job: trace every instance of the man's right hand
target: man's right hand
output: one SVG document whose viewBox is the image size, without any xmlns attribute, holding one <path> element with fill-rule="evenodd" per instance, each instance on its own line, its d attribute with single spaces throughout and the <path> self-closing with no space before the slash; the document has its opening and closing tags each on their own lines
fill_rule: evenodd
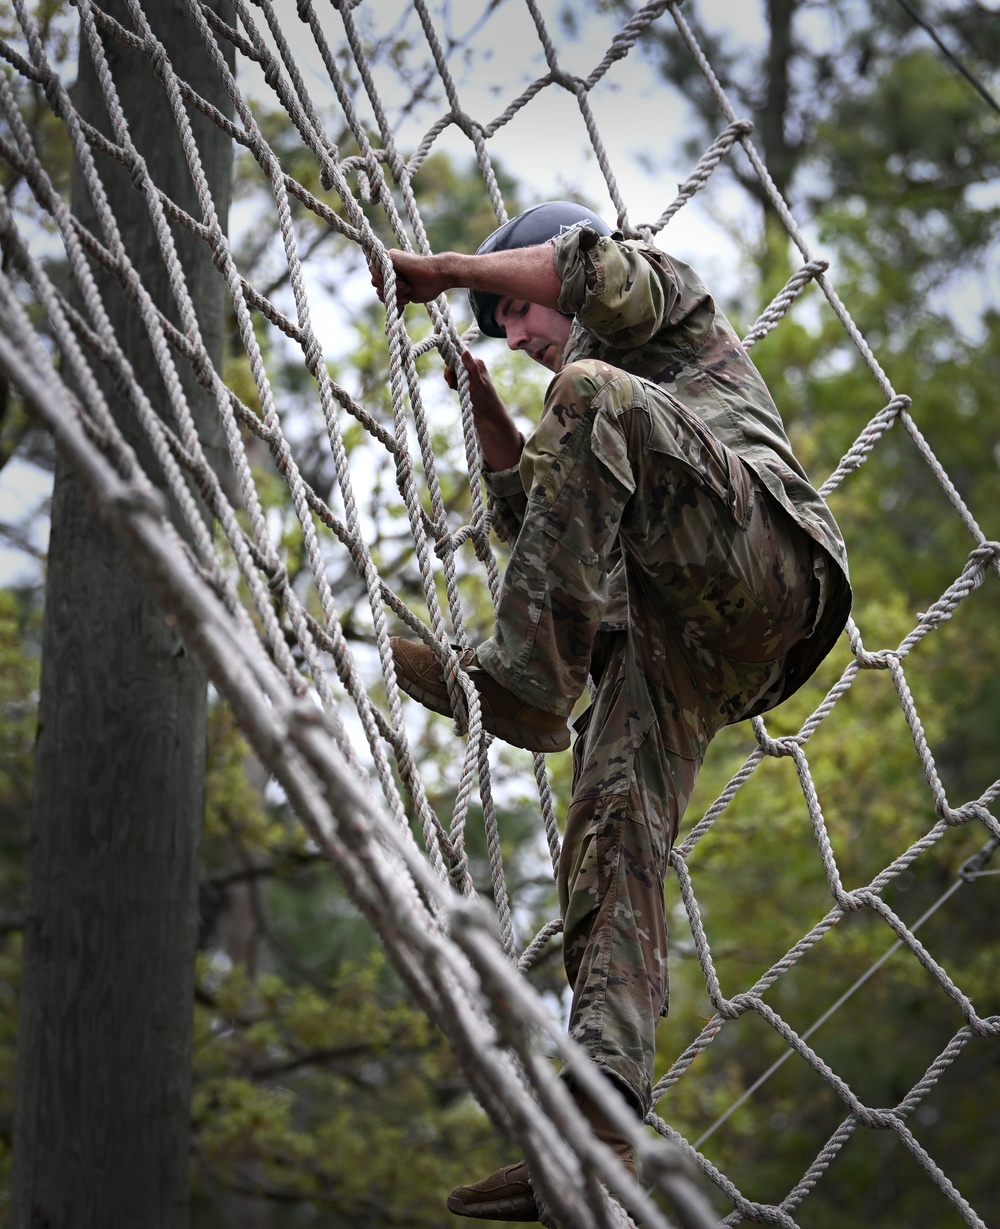
<svg viewBox="0 0 1000 1229">
<path fill-rule="evenodd" d="M 442 293 L 452 288 L 452 284 L 442 271 L 441 264 L 434 255 L 424 255 L 391 248 L 387 253 L 396 274 L 396 306 L 400 311 L 409 303 L 426 303 L 436 298 Z M 385 288 L 382 270 L 373 263 L 369 263 L 372 284 L 375 288 L 381 302 L 385 303 Z"/>
</svg>

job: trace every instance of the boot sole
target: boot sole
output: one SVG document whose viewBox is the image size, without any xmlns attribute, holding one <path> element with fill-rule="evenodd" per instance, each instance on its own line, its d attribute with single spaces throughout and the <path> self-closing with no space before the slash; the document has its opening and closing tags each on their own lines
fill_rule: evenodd
<svg viewBox="0 0 1000 1229">
<path fill-rule="evenodd" d="M 473 1209 L 450 1195 L 446 1201 L 449 1212 L 469 1218 L 527 1223 L 537 1223 L 539 1216 L 537 1207 L 526 1208 L 523 1203 L 512 1199 L 500 1199 L 476 1204 Z"/>
<path fill-rule="evenodd" d="M 517 747 L 539 753 L 559 752 L 568 749 L 571 740 L 569 729 L 565 726 L 556 730 L 536 730 L 518 723 L 508 718 L 499 717 L 484 711 L 482 717 L 484 728 L 490 733 Z M 443 700 L 438 693 L 426 689 L 397 669 L 397 681 L 400 688 L 408 695 L 430 710 L 445 716 L 454 716 L 447 699 Z"/>
</svg>

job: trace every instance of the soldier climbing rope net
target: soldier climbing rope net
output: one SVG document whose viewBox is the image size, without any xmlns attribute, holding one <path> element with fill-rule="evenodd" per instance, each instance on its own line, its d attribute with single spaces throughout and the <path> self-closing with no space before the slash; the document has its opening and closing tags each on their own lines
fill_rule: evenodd
<svg viewBox="0 0 1000 1229">
<path fill-rule="evenodd" d="M 542 91 L 563 91 L 575 104 L 621 228 L 648 239 L 659 233 L 727 157 L 746 159 L 802 258 L 802 266 L 747 333 L 749 347 L 777 326 L 807 286 L 816 284 L 871 374 L 885 402 L 823 485 L 825 495 L 851 479 L 891 430 L 907 433 L 968 531 L 971 549 L 957 576 L 896 648 L 871 651 L 854 622 L 847 628 L 851 661 L 798 732 L 776 738 L 755 718 L 753 749 L 739 772 L 673 851 L 671 862 L 715 1014 L 659 1081 L 657 1100 L 684 1077 L 694 1060 L 748 1014 L 763 1020 L 841 1099 L 844 1117 L 794 1187 L 773 1205 L 756 1202 L 654 1113 L 649 1119 L 666 1142 L 629 1124 L 645 1177 L 685 1226 L 715 1223 L 691 1175 L 691 1161 L 731 1202 L 730 1217 L 794 1227 L 796 1210 L 858 1128 L 893 1131 L 969 1226 L 986 1225 L 910 1129 L 911 1117 L 972 1037 L 997 1042 L 1000 1019 L 984 1018 L 884 897 L 885 888 L 963 825 L 980 826 L 986 843 L 953 886 L 980 874 L 1000 835 L 993 812 L 1000 781 L 976 798 L 955 805 L 941 783 L 906 676 L 907 655 L 1000 567 L 1000 546 L 983 533 L 854 323 L 754 148 L 751 125 L 736 114 L 677 3 L 651 0 L 623 25 L 585 79 L 567 72 L 536 0 L 524 0 L 549 69 L 488 122 L 464 110 L 447 47 L 424 0 L 411 2 L 448 106 L 407 158 L 396 142 L 358 24 L 358 2 L 343 0 L 327 13 L 302 0 L 294 18 L 267 0 L 234 0 L 235 28 L 195 0 L 187 0 L 187 19 L 204 42 L 233 109 L 231 119 L 193 90 L 152 33 L 140 0 L 126 0 L 120 21 L 89 0 L 74 1 L 104 91 L 110 136 L 80 116 L 21 0 L 13 0 L 22 38 L 0 46 L 8 70 L 0 78 L 0 153 L 50 220 L 84 306 L 77 308 L 49 276 L 35 234 L 27 235 L 1 191 L 0 367 L 53 435 L 203 660 L 251 743 L 380 935 L 417 999 L 448 1034 L 481 1103 L 526 1150 L 553 1224 L 583 1226 L 633 1223 L 599 1183 L 607 1184 L 649 1226 L 668 1226 L 668 1217 L 624 1177 L 583 1126 L 538 1044 L 563 1057 L 598 1101 L 605 1095 L 550 1012 L 516 971 L 530 966 L 560 929 L 554 922 L 528 942 L 518 936 L 506 889 L 488 749 L 475 689 L 458 681 L 455 700 L 469 711 L 451 817 L 435 815 L 411 751 L 387 642 L 392 621 L 439 645 L 467 642 L 458 561 L 470 546 L 496 598 L 498 583 L 465 377 L 459 389 L 470 478 L 468 523 L 455 524 L 438 479 L 417 359 L 435 347 L 450 361 L 463 343 L 447 302 L 429 304 L 430 332 L 418 343 L 388 297 L 386 332 L 391 375 L 392 421 L 356 400 L 331 378 L 300 251 L 295 211 L 309 210 L 393 276 L 369 217 L 377 209 L 399 245 L 429 250 L 413 187 L 438 141 L 462 133 L 471 147 L 497 220 L 507 218 L 489 143 Z M 873 1109 L 807 1043 L 812 1030 L 798 1034 L 766 1001 L 766 993 L 850 911 L 877 916 L 952 1002 L 962 1024 L 898 1105 Z M 829 891 L 828 913 L 754 985 L 724 994 L 697 902 L 690 860 L 743 785 L 770 756 L 792 759 Z M 883 672 L 895 688 L 930 791 L 936 821 L 867 884 L 844 887 L 807 754 L 809 740 L 863 671 Z M 672 24 L 717 98 L 720 133 L 654 223 L 632 224 L 590 104 L 611 68 L 662 22 Z M 188 117 L 196 110 L 218 124 L 258 165 L 271 192 L 293 305 L 290 313 L 243 276 L 220 225 Z M 419 565 L 427 624 L 414 616 L 385 582 L 364 536 L 344 424 L 355 424 L 392 457 Z M 133 144 L 104 47 L 117 41 L 145 57 L 176 121 L 199 206 L 194 217 L 164 193 Z M 336 474 L 339 514 L 302 476 L 253 323 L 262 315 L 300 350 L 322 413 Z M 260 411 L 226 385 L 209 360 L 168 224 L 180 225 L 205 244 L 228 291 Z M 38 155 L 12 86 L 15 73 L 42 90 L 74 149 L 100 224 L 91 230 L 76 219 Z M 101 167 L 110 158 L 127 167 L 177 303 L 176 322 L 159 311 L 127 253 L 102 188 Z M 254 64 L 338 203 L 336 210 L 283 169 L 223 52 L 227 43 L 243 67 Z M 110 326 L 91 265 L 113 274 L 133 304 L 172 400 L 171 422 L 152 410 Z M 336 550 L 365 585 L 386 699 L 373 701 L 344 632 L 328 570 Z M 267 452 L 288 490 L 303 541 L 310 591 L 290 581 L 247 456 Z M 123 436 L 93 372 L 110 369 L 140 425 L 188 536 L 174 530 L 158 489 Z M 359 153 L 340 157 L 289 40 L 306 33 Z M 193 421 L 178 374 L 189 367 L 214 403 L 235 481 L 224 481 Z M 465 851 L 465 826 L 478 796 L 494 879 L 495 923 L 475 897 Z M 543 761 L 536 756 L 534 772 L 551 858 L 558 859 L 559 837 Z M 205 501 L 225 537 L 221 548 L 206 527 L 196 496 Z M 411 834 L 411 809 L 423 839 Z"/>
</svg>

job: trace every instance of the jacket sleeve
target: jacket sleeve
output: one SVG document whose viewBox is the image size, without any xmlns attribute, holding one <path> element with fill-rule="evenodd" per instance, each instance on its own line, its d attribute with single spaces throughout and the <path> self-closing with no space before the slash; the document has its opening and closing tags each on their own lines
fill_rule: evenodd
<svg viewBox="0 0 1000 1229">
<path fill-rule="evenodd" d="M 581 325 L 605 343 L 617 349 L 628 349 L 645 344 L 667 323 L 678 303 L 681 291 L 671 260 L 651 245 L 625 240 L 617 236 L 604 237 L 582 226 L 553 240 L 556 268 L 563 282 L 557 309 L 566 314 L 575 315 Z"/>
<path fill-rule="evenodd" d="M 501 538 L 511 543 L 517 538 L 523 523 L 527 502 L 518 467 L 500 471 L 484 471 L 484 479 L 494 517 L 494 526 Z"/>
</svg>

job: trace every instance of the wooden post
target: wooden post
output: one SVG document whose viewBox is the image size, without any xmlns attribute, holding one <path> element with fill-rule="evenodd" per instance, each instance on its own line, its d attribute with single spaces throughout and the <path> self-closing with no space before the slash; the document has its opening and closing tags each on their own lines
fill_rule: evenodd
<svg viewBox="0 0 1000 1229">
<path fill-rule="evenodd" d="M 204 787 L 206 683 L 204 672 L 143 586 L 114 537 L 97 522 L 68 465 L 60 459 L 56 473 L 46 600 L 34 826 L 30 856 L 18 1057 L 11 1220 L 13 1229 L 179 1229 L 189 1223 L 189 1100 L 199 853 Z M 109 61 L 134 141 L 160 187 L 197 218 L 202 216 L 166 98 L 146 58 L 107 39 Z M 121 167 L 100 156 L 98 166 L 128 252 L 159 307 L 177 319 L 144 200 Z M 232 111 L 188 8 L 178 0 L 144 0 L 145 13 L 179 74 L 224 111 Z M 221 361 L 225 313 L 225 289 L 206 246 L 173 227 L 186 275 L 212 359 Z M 109 275 L 94 269 L 118 338 L 159 414 L 174 421 L 137 311 Z M 213 124 L 192 109 L 191 118 L 220 219 L 225 226 L 231 190 L 232 146 Z M 111 128 L 93 65 L 83 39 L 75 98 L 84 116 L 110 136 Z M 215 410 L 181 359 L 177 364 L 203 439 L 214 435 Z M 156 473 L 126 399 L 102 381 L 117 420 L 151 474 Z M 101 234 L 86 187 L 75 167 L 72 208 L 88 227 Z M 127 29 L 133 28 L 124 0 L 103 4 Z M 232 22 L 227 0 L 218 0 L 223 17 Z"/>
</svg>

